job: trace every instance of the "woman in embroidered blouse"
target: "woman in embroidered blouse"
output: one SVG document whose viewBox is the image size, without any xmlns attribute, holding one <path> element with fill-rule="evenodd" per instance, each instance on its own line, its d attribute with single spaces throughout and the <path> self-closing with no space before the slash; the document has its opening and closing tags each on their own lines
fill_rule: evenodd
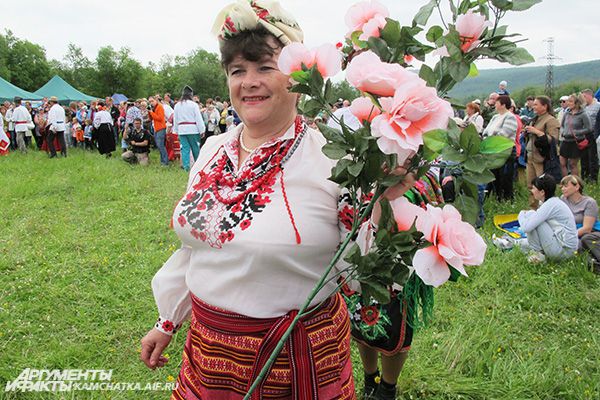
<svg viewBox="0 0 600 400">
<path fill-rule="evenodd" d="M 227 76 L 232 104 L 243 122 L 232 131 L 208 139 L 190 173 L 187 191 L 176 207 L 173 216 L 175 230 L 183 244 L 155 275 L 152 285 L 160 317 L 154 328 L 142 339 L 142 359 L 150 369 L 163 366 L 168 360 L 161 355 L 175 330 L 191 315 L 191 322 L 177 387 L 172 398 L 241 399 L 262 367 L 277 341 L 331 259 L 347 228 L 337 215 L 346 215 L 349 208 L 339 187 L 328 179 L 334 162 L 320 151 L 326 140 L 319 132 L 309 128 L 296 113 L 298 94 L 288 93 L 289 77 L 278 71 L 277 60 L 283 45 L 302 40 L 302 32 L 293 19 L 277 6 L 271 6 L 271 13 L 252 2 L 241 1 L 223 10 L 215 26 L 219 33 L 222 61 Z M 336 282 L 330 282 L 315 299 L 310 312 L 295 329 L 269 375 L 257 391 L 277 397 L 355 399 L 350 356 L 348 311 L 336 290 Z M 410 178 L 386 194 L 389 199 L 401 196 L 414 181 Z"/>
</svg>

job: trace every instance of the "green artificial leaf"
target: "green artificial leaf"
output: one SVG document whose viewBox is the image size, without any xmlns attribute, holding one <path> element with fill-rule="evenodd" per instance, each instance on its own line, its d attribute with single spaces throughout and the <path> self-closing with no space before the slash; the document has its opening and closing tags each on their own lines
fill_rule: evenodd
<svg viewBox="0 0 600 400">
<path fill-rule="evenodd" d="M 431 150 L 426 146 L 423 146 L 422 151 L 422 157 L 427 161 L 434 161 L 438 156 L 439 158 L 439 153 Z"/>
<path fill-rule="evenodd" d="M 352 176 L 357 177 L 360 175 L 365 164 L 363 161 L 358 161 L 355 163 L 348 167 L 348 171 Z"/>
<path fill-rule="evenodd" d="M 470 9 L 472 5 L 471 0 L 462 0 L 458 8 L 457 14 L 466 14 L 469 9 Z"/>
<path fill-rule="evenodd" d="M 317 126 L 318 126 L 320 131 L 323 135 L 329 142 L 340 143 L 345 143 L 345 140 L 340 130 L 333 128 L 325 124 L 317 122 Z"/>
<path fill-rule="evenodd" d="M 371 50 L 379 56 L 381 60 L 385 62 L 389 62 L 392 56 L 392 55 L 387 44 L 383 39 L 376 37 L 371 36 L 368 40 L 368 45 Z"/>
<path fill-rule="evenodd" d="M 508 0 L 491 0 L 491 3 L 497 8 L 504 11 L 509 10 L 512 8 L 512 2 Z"/>
<path fill-rule="evenodd" d="M 450 62 L 449 67 L 448 73 L 449 71 L 451 77 L 457 82 L 461 82 L 469 75 L 470 71 L 470 64 L 466 61 L 462 60 L 459 62 Z"/>
<path fill-rule="evenodd" d="M 513 0 L 512 5 L 512 11 L 522 11 L 526 10 L 530 8 L 536 4 L 541 3 L 542 0 Z"/>
<path fill-rule="evenodd" d="M 495 180 L 495 176 L 492 172 L 488 170 L 484 170 L 483 172 L 479 173 L 469 172 L 465 172 L 463 175 L 464 180 L 473 184 L 479 185 L 486 184 Z"/>
<path fill-rule="evenodd" d="M 430 0 L 428 3 L 421 7 L 415 16 L 413 20 L 413 25 L 418 25 L 425 26 L 437 4 L 437 0 Z"/>
<path fill-rule="evenodd" d="M 426 82 L 428 86 L 432 87 L 436 87 L 437 79 L 437 78 L 434 72 L 428 65 L 424 64 L 422 64 L 422 65 L 419 72 L 419 76 Z"/>
<path fill-rule="evenodd" d="M 466 128 L 464 128 L 460 136 L 460 147 L 464 150 L 467 155 L 474 155 L 479 153 L 481 140 L 477 131 L 473 124 L 469 124 Z"/>
<path fill-rule="evenodd" d="M 308 83 L 311 89 L 314 93 L 318 93 L 321 94 L 323 88 L 324 82 L 323 78 L 316 65 L 311 68 L 310 79 Z"/>
<path fill-rule="evenodd" d="M 426 35 L 426 39 L 430 42 L 434 43 L 440 38 L 443 36 L 443 28 L 439 26 L 435 25 L 428 30 L 428 31 Z"/>
<path fill-rule="evenodd" d="M 460 147 L 460 142 L 461 130 L 453 119 L 449 119 L 448 124 L 448 143 L 452 146 L 456 148 Z"/>
<path fill-rule="evenodd" d="M 503 152 L 508 149 L 512 149 L 514 145 L 514 141 L 505 137 L 501 136 L 492 136 L 484 139 L 481 143 L 479 152 L 482 154 L 494 154 Z"/>
<path fill-rule="evenodd" d="M 347 153 L 346 148 L 343 144 L 337 143 L 326 143 L 322 148 L 322 152 L 329 158 L 335 160 L 345 157 Z M 349 172 L 353 175 L 348 168 Z"/>
<path fill-rule="evenodd" d="M 423 139 L 425 147 L 434 152 L 438 153 L 442 151 L 448 144 L 448 131 L 441 129 L 437 129 L 425 133 L 423 136 Z"/>
<path fill-rule="evenodd" d="M 315 117 L 321 110 L 321 104 L 317 100 L 311 99 L 309 100 L 308 100 L 302 104 L 302 110 L 303 114 L 309 117 Z"/>
<path fill-rule="evenodd" d="M 493 36 L 498 37 L 502 37 L 506 35 L 508 29 L 508 25 L 504 25 L 496 28 L 495 35 Z M 490 32 L 491 34 L 491 31 Z"/>
<path fill-rule="evenodd" d="M 442 158 L 446 161 L 462 163 L 463 162 L 467 159 L 467 155 L 462 151 L 457 150 L 451 146 L 448 146 L 443 149 L 442 153 Z"/>
<path fill-rule="evenodd" d="M 460 188 L 465 195 L 472 198 L 478 198 L 479 194 L 479 190 L 477 185 L 467 182 L 461 182 L 460 184 Z"/>
<path fill-rule="evenodd" d="M 503 166 L 512 152 L 512 147 L 499 153 L 485 155 L 485 162 L 486 168 L 493 169 L 499 168 Z"/>
<path fill-rule="evenodd" d="M 479 212 L 479 207 L 478 203 L 474 198 L 461 194 L 459 194 L 456 198 L 453 204 L 457 210 L 461 213 L 463 221 L 470 223 L 471 225 L 475 225 Z"/>
<path fill-rule="evenodd" d="M 299 93 L 308 95 L 312 95 L 312 91 L 311 91 L 309 86 L 305 84 L 296 84 L 289 89 L 289 91 L 295 93 Z"/>
<path fill-rule="evenodd" d="M 477 77 L 479 75 L 479 71 L 475 63 L 473 61 L 470 66 L 468 77 L 473 78 L 473 77 Z"/>
<path fill-rule="evenodd" d="M 366 282 L 360 281 L 361 287 L 361 291 L 365 299 L 371 297 L 381 304 L 385 304 L 389 303 L 391 299 L 389 291 L 386 286 L 372 281 Z"/>
<path fill-rule="evenodd" d="M 308 83 L 310 79 L 310 73 L 306 71 L 301 70 L 299 71 L 295 71 L 290 74 L 290 77 L 294 80 L 299 83 Z"/>
<path fill-rule="evenodd" d="M 336 100 L 336 93 L 333 89 L 333 85 L 331 79 L 327 79 L 326 83 L 325 84 L 324 97 L 326 102 L 331 104 L 335 102 Z"/>
<path fill-rule="evenodd" d="M 533 57 L 527 50 L 523 48 L 519 47 L 512 49 L 503 53 L 499 55 L 497 59 L 500 61 L 508 62 L 512 65 L 521 65 L 531 63 L 535 61 Z"/>
<path fill-rule="evenodd" d="M 458 280 L 462 275 L 460 272 L 451 266 L 449 264 L 448 268 L 449 267 L 451 273 L 448 281 L 457 282 Z"/>
<path fill-rule="evenodd" d="M 393 266 L 392 271 L 392 276 L 393 282 L 403 286 L 405 286 L 407 281 L 409 277 L 410 271 L 407 266 L 397 263 Z"/>
<path fill-rule="evenodd" d="M 383 229 L 387 236 L 390 230 L 394 228 L 395 222 L 393 216 L 393 211 L 391 205 L 387 199 L 382 198 L 380 202 L 381 208 L 381 212 L 379 224 Z"/>
<path fill-rule="evenodd" d="M 363 31 L 354 31 L 351 36 L 351 40 L 352 44 L 362 49 L 366 48 L 368 46 L 367 42 L 360 40 L 359 37 L 361 36 L 362 32 Z"/>
<path fill-rule="evenodd" d="M 480 173 L 484 171 L 487 167 L 485 157 L 487 156 L 480 154 L 476 154 L 471 156 L 466 160 L 462 166 L 466 170 L 476 173 Z"/>
<path fill-rule="evenodd" d="M 401 34 L 401 27 L 398 21 L 389 18 L 385 18 L 387 22 L 385 26 L 381 31 L 381 38 L 391 47 L 397 47 L 400 42 Z"/>
</svg>

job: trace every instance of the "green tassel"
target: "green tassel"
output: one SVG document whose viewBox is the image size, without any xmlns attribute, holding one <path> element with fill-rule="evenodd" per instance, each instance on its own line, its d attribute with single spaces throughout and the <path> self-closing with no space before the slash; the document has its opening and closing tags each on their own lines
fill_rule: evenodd
<svg viewBox="0 0 600 400">
<path fill-rule="evenodd" d="M 415 330 L 427 327 L 433 319 L 434 295 L 433 287 L 427 285 L 415 274 L 413 274 L 406 283 L 401 294 L 403 300 L 407 302 L 407 323 Z"/>
</svg>

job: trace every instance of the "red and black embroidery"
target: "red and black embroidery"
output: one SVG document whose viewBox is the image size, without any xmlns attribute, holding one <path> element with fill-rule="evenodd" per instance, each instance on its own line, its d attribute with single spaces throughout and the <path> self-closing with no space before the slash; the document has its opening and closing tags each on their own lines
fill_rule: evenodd
<svg viewBox="0 0 600 400">
<path fill-rule="evenodd" d="M 183 228 L 187 229 L 194 238 L 207 242 L 210 246 L 218 248 L 235 238 L 234 230 L 239 227 L 240 231 L 247 231 L 257 213 L 261 213 L 272 200 L 273 189 L 287 156 L 291 155 L 291 149 L 298 140 L 287 140 L 260 149 L 246 162 L 237 175 L 232 161 L 224 149 L 219 149 L 213 160 L 195 178 L 189 192 L 180 202 L 181 210 L 176 222 Z M 299 132 L 297 127 L 296 136 Z"/>
</svg>

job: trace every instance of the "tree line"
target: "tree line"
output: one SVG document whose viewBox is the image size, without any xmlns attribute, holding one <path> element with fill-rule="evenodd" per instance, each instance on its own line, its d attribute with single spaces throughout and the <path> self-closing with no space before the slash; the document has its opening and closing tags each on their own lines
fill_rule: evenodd
<svg viewBox="0 0 600 400">
<path fill-rule="evenodd" d="M 116 48 L 110 45 L 100 48 L 95 58 L 91 59 L 85 56 L 80 46 L 70 43 L 67 52 L 62 60 L 48 59 L 44 47 L 24 39 L 17 38 L 9 29 L 0 35 L 0 77 L 25 90 L 36 91 L 54 75 L 59 75 L 77 89 L 92 96 L 103 97 L 117 93 L 121 93 L 131 98 L 145 97 L 151 94 L 169 92 L 177 96 L 185 85 L 190 85 L 201 99 L 217 96 L 228 98 L 226 78 L 217 54 L 198 48 L 183 56 L 163 55 L 157 63 L 151 62 L 145 66 L 135 58 L 130 49 L 126 47 Z M 351 100 L 358 96 L 358 92 L 344 81 L 333 86 L 336 97 Z"/>
</svg>

